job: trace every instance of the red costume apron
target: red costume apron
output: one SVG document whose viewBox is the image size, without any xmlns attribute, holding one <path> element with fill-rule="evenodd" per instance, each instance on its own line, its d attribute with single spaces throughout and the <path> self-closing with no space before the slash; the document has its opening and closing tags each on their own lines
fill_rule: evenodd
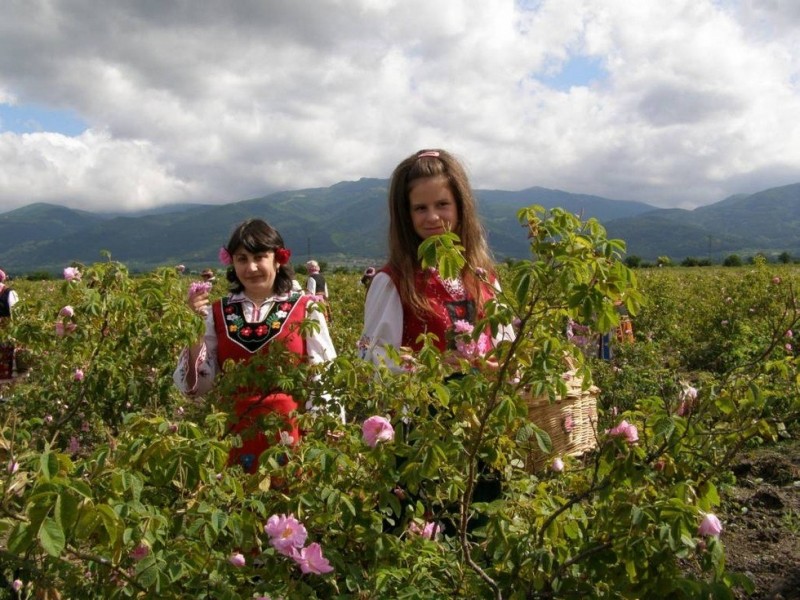
<svg viewBox="0 0 800 600">
<path fill-rule="evenodd" d="M 311 297 L 293 293 L 287 300 L 276 302 L 262 321 L 255 323 L 248 323 L 244 317 L 242 302 L 230 302 L 226 297 L 213 304 L 214 325 L 218 341 L 218 361 L 220 370 L 224 372 L 225 360 L 232 359 L 237 362 L 248 361 L 255 354 L 268 354 L 271 343 L 278 340 L 291 352 L 303 357 L 307 356 L 305 341 L 300 332 L 300 326 L 306 315 L 306 306 Z M 269 439 L 259 425 L 259 417 L 273 413 L 284 414 L 287 427 L 284 432 L 290 434 L 293 444 L 301 438 L 295 419 L 287 416 L 298 408 L 298 404 L 288 393 L 265 390 L 259 392 L 243 389 L 235 399 L 234 409 L 237 419 L 231 430 L 242 437 L 242 446 L 230 450 L 228 465 L 240 464 L 246 472 L 253 473 L 257 471 L 259 455 L 267 448 L 281 440 L 281 431 L 277 432 Z"/>
</svg>

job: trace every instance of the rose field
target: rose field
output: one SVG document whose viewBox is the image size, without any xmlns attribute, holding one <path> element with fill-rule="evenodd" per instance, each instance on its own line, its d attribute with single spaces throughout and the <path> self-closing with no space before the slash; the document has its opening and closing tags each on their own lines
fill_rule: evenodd
<svg viewBox="0 0 800 600">
<path fill-rule="evenodd" d="M 172 378 L 180 350 L 201 335 L 204 323 L 186 305 L 187 289 L 201 278 L 170 267 L 136 275 L 108 255 L 91 264 L 66 264 L 65 279 L 12 282 L 21 299 L 2 337 L 16 343 L 19 374 L 0 388 L 0 598 L 384 599 L 389 598 L 792 598 L 800 582 L 800 380 L 794 334 L 800 335 L 799 267 L 755 262 L 742 267 L 628 269 L 622 241 L 609 239 L 599 222 L 530 206 L 517 216 L 530 235 L 530 258 L 502 263 L 497 274 L 503 291 L 465 343 L 480 342 L 479 332 L 512 323 L 517 337 L 487 351 L 447 360 L 429 343 L 415 356 L 394 352 L 403 374 L 375 368 L 358 357 L 365 294 L 358 272 L 326 272 L 332 300 L 330 329 L 339 357 L 324 367 L 298 364 L 276 346 L 267 359 L 232 366 L 206 398 L 186 398 L 175 389 Z M 285 390 L 315 408 L 298 415 L 304 437 L 296 446 L 277 443 L 263 454 L 257 474 L 226 467 L 229 449 L 241 441 L 229 432 L 230 397 L 243 386 Z M 419 250 L 424 264 L 451 275 L 464 265 L 455 234 L 428 239 Z M 612 359 L 599 360 L 592 351 L 598 335 L 616 329 L 622 307 L 631 315 L 634 341 L 612 340 Z M 347 423 L 325 407 L 323 397 L 334 398 L 346 407 Z M 281 420 L 262 422 L 278 441 Z M 211 293 L 217 297 L 226 291 L 221 271 Z"/>
</svg>

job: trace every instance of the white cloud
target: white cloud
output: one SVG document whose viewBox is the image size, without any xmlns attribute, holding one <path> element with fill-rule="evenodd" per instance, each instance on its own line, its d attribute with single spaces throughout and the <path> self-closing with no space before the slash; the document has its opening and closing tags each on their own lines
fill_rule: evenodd
<svg viewBox="0 0 800 600">
<path fill-rule="evenodd" d="M 38 104 L 78 114 L 91 128 L 73 139 L 54 132 L 22 135 L 0 132 L 0 211 L 43 200 L 96 211 L 112 198 L 115 206 L 134 208 L 176 202 L 230 202 L 284 189 L 326 185 L 363 176 L 387 177 L 396 163 L 419 147 L 444 146 L 465 159 L 476 187 L 519 189 L 535 185 L 674 206 L 692 206 L 719 200 L 730 194 L 800 181 L 800 91 L 796 37 L 800 19 L 797 3 L 695 0 L 541 0 L 524 10 L 515 2 L 396 0 L 197 3 L 76 0 L 67 4 L 35 0 L 6 7 L 0 27 L 0 103 Z M 600 63 L 607 77 L 566 91 L 550 88 L 544 83 L 576 54 Z"/>
</svg>

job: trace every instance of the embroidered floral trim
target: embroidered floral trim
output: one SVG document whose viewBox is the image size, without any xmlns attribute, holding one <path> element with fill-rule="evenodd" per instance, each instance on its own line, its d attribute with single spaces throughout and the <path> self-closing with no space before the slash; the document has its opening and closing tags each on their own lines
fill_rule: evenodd
<svg viewBox="0 0 800 600">
<path fill-rule="evenodd" d="M 245 320 L 241 302 L 229 302 L 229 298 L 224 298 L 222 302 L 222 308 L 227 327 L 227 337 L 249 351 L 254 352 L 273 339 L 282 328 L 289 315 L 302 294 L 295 293 L 285 300 L 276 302 L 263 320 L 255 323 L 250 323 Z"/>
</svg>

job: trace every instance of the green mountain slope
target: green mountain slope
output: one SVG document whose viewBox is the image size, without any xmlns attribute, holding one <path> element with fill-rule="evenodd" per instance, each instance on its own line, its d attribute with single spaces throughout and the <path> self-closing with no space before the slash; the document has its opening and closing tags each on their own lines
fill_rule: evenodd
<svg viewBox="0 0 800 600">
<path fill-rule="evenodd" d="M 0 267 L 13 274 L 47 269 L 55 274 L 73 261 L 88 263 L 100 261 L 104 250 L 134 270 L 148 270 L 158 266 L 182 263 L 194 270 L 217 265 L 217 252 L 235 225 L 249 217 L 262 217 L 280 229 L 297 265 L 311 257 L 337 264 L 380 263 L 386 254 L 388 180 L 366 178 L 322 188 L 287 191 L 224 205 L 189 205 L 128 216 L 100 215 L 47 204 L 35 204 L 0 215 L 0 237 L 5 243 L 0 249 Z M 737 195 L 693 211 L 656 209 L 650 205 L 534 187 L 522 191 L 476 190 L 479 208 L 492 250 L 497 258 L 528 256 L 527 234 L 515 218 L 518 209 L 536 203 L 547 208 L 558 206 L 584 217 L 595 217 L 608 228 L 609 236 L 626 240 L 629 254 L 652 260 L 664 254 L 678 261 L 687 256 L 720 257 L 733 253 L 787 251 L 800 257 L 800 183 L 746 195 Z"/>
</svg>

